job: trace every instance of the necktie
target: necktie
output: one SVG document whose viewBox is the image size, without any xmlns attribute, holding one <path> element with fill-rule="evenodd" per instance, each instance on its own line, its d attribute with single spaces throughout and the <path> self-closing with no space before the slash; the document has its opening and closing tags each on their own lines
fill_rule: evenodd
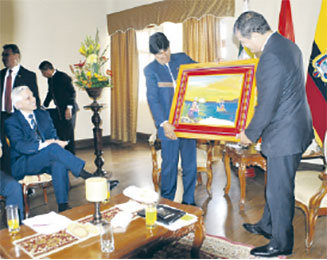
<svg viewBox="0 0 327 260">
<path fill-rule="evenodd" d="M 174 78 L 168 63 L 166 65 L 168 70 L 173 82 L 174 86 L 175 89 L 176 87 L 176 82 Z"/>
<path fill-rule="evenodd" d="M 28 117 L 30 119 L 30 123 L 32 127 L 32 129 L 33 129 L 38 140 L 41 140 L 42 139 L 39 131 L 35 120 L 33 114 L 29 114 Z"/>
<path fill-rule="evenodd" d="M 12 82 L 12 70 L 9 70 L 9 76 L 8 74 L 6 82 L 5 97 L 5 110 L 7 113 L 11 113 L 12 111 L 12 102 L 11 98 Z"/>
</svg>

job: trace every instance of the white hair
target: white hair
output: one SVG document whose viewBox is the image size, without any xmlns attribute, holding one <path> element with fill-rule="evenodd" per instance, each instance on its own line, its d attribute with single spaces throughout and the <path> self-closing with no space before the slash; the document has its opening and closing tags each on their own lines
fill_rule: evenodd
<svg viewBox="0 0 327 260">
<path fill-rule="evenodd" d="M 25 90 L 30 88 L 29 87 L 24 85 L 25 86 L 22 86 L 16 87 L 12 89 L 11 97 L 13 106 L 17 109 L 16 104 L 21 101 L 23 97 L 22 97 L 21 93 Z"/>
</svg>

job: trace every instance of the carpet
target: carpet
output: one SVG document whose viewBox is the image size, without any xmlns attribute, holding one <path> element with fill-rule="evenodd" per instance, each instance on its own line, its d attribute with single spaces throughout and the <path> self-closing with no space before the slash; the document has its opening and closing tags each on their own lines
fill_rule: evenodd
<svg viewBox="0 0 327 260">
<path fill-rule="evenodd" d="M 205 239 L 202 245 L 200 252 L 200 258 L 203 259 L 257 259 L 257 257 L 250 255 L 250 251 L 253 246 L 245 245 L 241 243 L 231 241 L 223 237 L 208 235 L 206 235 Z M 170 244 L 164 246 L 154 253 L 152 258 L 157 259 L 190 259 L 191 257 L 190 253 L 194 234 L 190 232 L 190 234 L 183 238 Z"/>
</svg>

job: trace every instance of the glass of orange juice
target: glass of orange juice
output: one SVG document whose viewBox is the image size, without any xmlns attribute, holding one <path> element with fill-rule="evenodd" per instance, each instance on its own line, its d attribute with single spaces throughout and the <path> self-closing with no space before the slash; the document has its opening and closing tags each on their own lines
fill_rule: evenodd
<svg viewBox="0 0 327 260">
<path fill-rule="evenodd" d="M 6 209 L 7 221 L 8 229 L 10 234 L 14 234 L 18 233 L 20 229 L 19 220 L 18 210 L 18 206 L 14 205 L 8 205 L 7 207 L 6 205 Z"/>
<path fill-rule="evenodd" d="M 145 210 L 146 228 L 151 229 L 155 228 L 156 224 L 157 216 L 157 210 L 156 203 L 150 203 L 146 204 Z"/>
</svg>

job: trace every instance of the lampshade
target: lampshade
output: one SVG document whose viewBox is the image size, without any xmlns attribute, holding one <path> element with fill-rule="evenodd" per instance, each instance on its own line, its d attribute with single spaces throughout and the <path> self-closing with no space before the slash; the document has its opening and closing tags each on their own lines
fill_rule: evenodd
<svg viewBox="0 0 327 260">
<path fill-rule="evenodd" d="M 107 193 L 108 187 L 106 178 L 100 177 L 94 177 L 86 179 L 85 183 L 86 191 L 86 199 L 91 202 L 99 202 L 104 201 L 107 197 Z"/>
</svg>

